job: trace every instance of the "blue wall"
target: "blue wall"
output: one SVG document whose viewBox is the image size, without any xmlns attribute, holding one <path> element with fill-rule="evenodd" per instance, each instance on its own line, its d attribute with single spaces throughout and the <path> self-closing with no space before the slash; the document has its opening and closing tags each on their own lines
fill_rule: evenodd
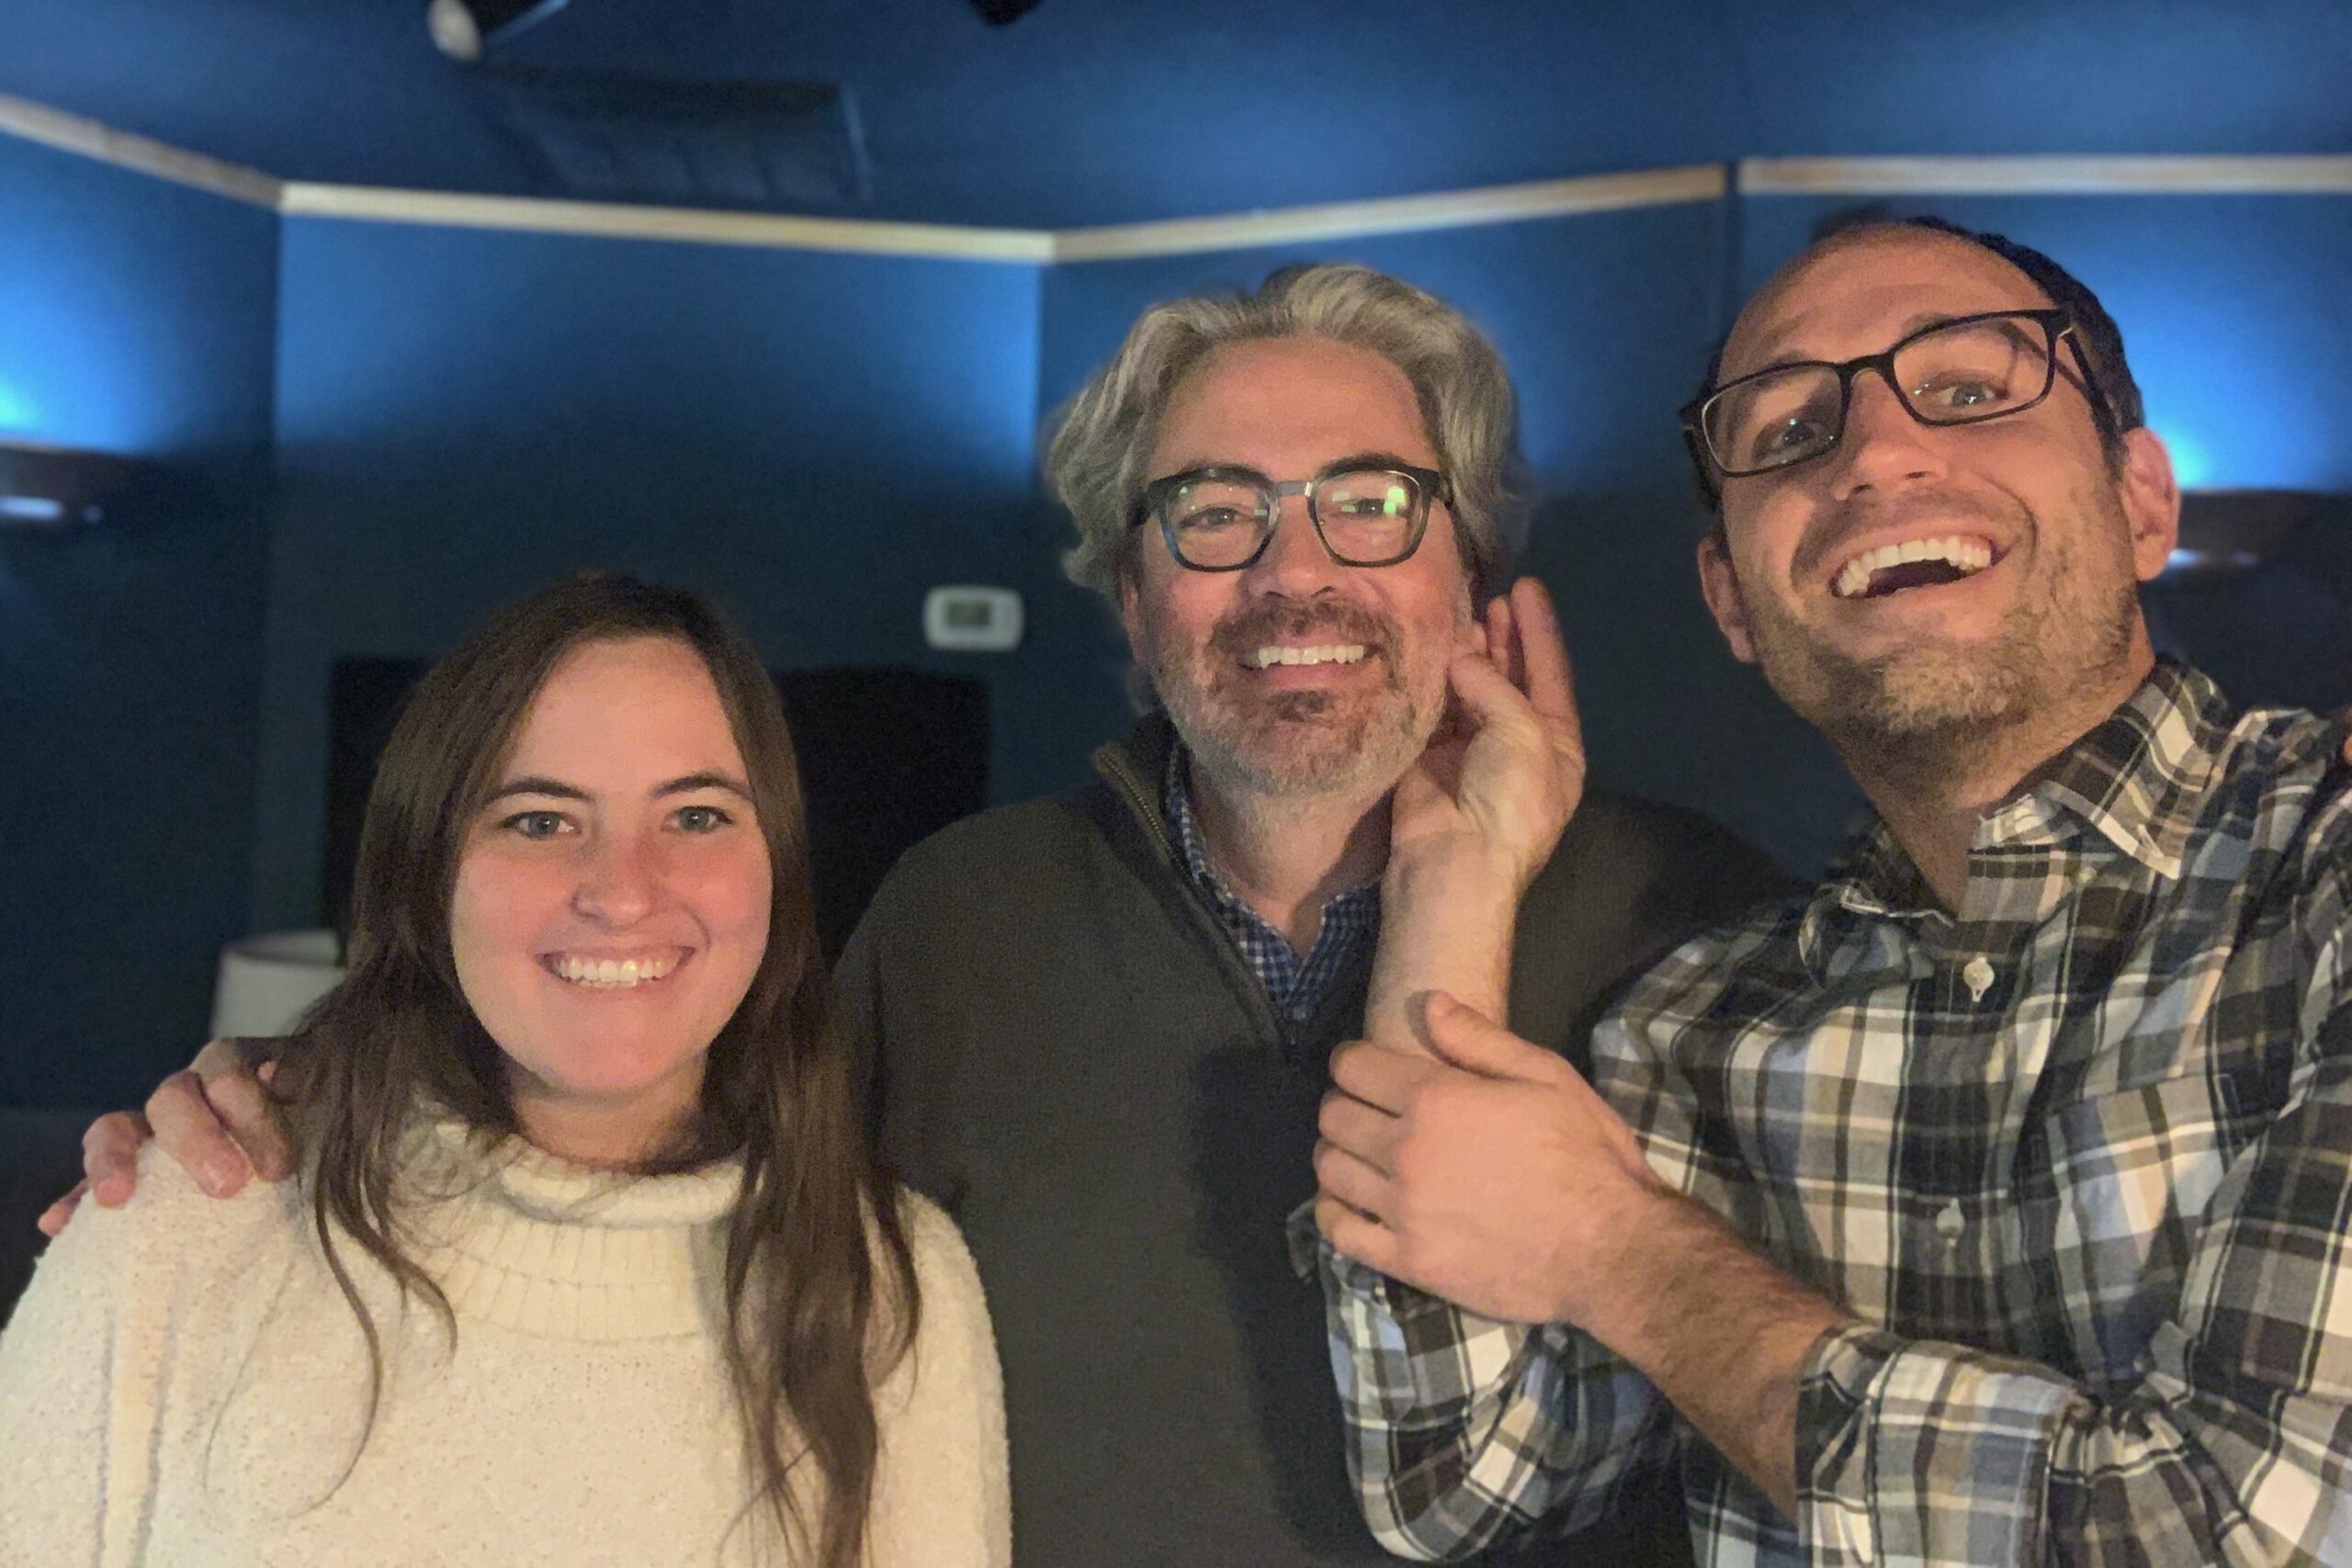
<svg viewBox="0 0 2352 1568">
<path fill-rule="evenodd" d="M 713 592 L 780 668 L 898 662 L 978 674 L 991 683 L 995 787 L 1031 794 L 1061 781 L 1052 763 L 1073 750 L 1047 693 L 1087 661 L 1046 605 L 1021 651 L 996 657 L 928 654 L 919 628 L 922 591 L 941 581 L 1004 582 L 1033 601 L 1063 592 L 1031 479 L 1039 282 L 1035 267 L 296 220 L 286 228 L 279 350 L 278 489 L 253 913 L 256 925 L 313 922 L 317 912 L 329 668 L 340 655 L 434 656 L 491 608 L 572 569 L 625 569 Z"/>
<path fill-rule="evenodd" d="M 245 929 L 253 804 L 254 707 L 262 660 L 277 220 L 274 214 L 3 138 L 0 144 L 0 436 L 152 458 L 164 466 L 154 497 L 97 530 L 55 538 L 0 535 L 0 1103 L 117 1103 L 186 1058 L 207 1013 L 217 947 Z"/>
</svg>

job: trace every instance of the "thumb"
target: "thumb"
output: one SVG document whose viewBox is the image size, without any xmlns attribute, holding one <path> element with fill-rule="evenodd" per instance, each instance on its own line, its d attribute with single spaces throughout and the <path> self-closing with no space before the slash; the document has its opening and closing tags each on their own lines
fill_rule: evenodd
<svg viewBox="0 0 2352 1568">
<path fill-rule="evenodd" d="M 1551 1054 L 1514 1035 L 1441 989 L 1429 992 L 1423 1014 L 1428 1038 L 1440 1057 L 1451 1066 L 1490 1077 L 1524 1078 L 1543 1076 L 1555 1059 Z"/>
</svg>

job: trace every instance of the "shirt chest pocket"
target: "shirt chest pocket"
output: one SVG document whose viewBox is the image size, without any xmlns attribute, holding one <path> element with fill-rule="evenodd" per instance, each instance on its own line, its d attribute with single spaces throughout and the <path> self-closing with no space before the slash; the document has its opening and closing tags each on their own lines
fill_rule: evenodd
<svg viewBox="0 0 2352 1568">
<path fill-rule="evenodd" d="M 2138 1381 L 2140 1359 L 2157 1325 L 2177 1314 L 2183 1279 L 2230 1166 L 2267 1114 L 2248 1101 L 2267 1097 L 2233 1076 L 2194 1073 L 2084 1100 L 2052 1113 L 2043 1128 L 2051 1163 L 2050 1263 L 2062 1288 L 2060 1303 L 2084 1376 L 2101 1391 Z"/>
</svg>

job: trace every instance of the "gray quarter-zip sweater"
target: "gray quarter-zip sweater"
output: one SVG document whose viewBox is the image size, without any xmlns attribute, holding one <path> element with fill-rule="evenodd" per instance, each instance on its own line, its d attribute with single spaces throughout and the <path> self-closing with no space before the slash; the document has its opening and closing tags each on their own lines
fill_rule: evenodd
<svg viewBox="0 0 2352 1568">
<path fill-rule="evenodd" d="M 1069 796 L 991 809 L 909 851 L 880 889 L 844 953 L 835 978 L 840 1020 L 875 1066 L 880 1145 L 898 1175 L 946 1207 L 977 1258 L 1003 1360 L 1014 1505 L 1015 1561 L 1024 1568 L 1272 1568 L 1391 1563 L 1362 1523 L 1348 1478 L 1319 1288 L 1292 1271 L 1283 1222 L 1314 1190 L 1310 1156 L 1329 1050 L 1361 1030 L 1369 953 L 1336 979 L 1316 1018 L 1285 1036 L 1261 987 L 1188 874 L 1158 806 L 1172 732 L 1156 716 L 1095 755 L 1096 778 Z M 1590 1024 L 1624 984 L 1681 939 L 1788 886 L 1783 875 L 1755 850 L 1695 816 L 1648 803 L 1589 795 L 1522 907 L 1514 962 L 1511 1027 L 1584 1065 Z M 1655 1498 L 1614 1533 L 1518 1554 L 1511 1562 L 1688 1562 L 1674 1498 Z"/>
</svg>

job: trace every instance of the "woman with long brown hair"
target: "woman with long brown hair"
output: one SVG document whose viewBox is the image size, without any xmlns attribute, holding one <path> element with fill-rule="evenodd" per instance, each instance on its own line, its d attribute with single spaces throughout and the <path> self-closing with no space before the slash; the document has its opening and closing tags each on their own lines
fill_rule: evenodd
<svg viewBox="0 0 2352 1568">
<path fill-rule="evenodd" d="M 149 1163 L 129 1209 L 88 1213 L 53 1244 L 0 1347 L 0 1561 L 202 1564 L 467 1562 L 1001 1565 L 1010 1559 L 1001 1390 L 977 1275 L 946 1218 L 884 1180 L 869 1157 L 850 1065 L 825 1031 L 798 781 L 776 693 L 750 646 L 692 595 L 596 575 L 565 581 L 497 615 L 427 674 L 389 744 L 368 802 L 356 872 L 346 977 L 284 1054 L 272 1086 L 310 1154 L 300 1179 L 210 1201 L 168 1160 Z"/>
</svg>

